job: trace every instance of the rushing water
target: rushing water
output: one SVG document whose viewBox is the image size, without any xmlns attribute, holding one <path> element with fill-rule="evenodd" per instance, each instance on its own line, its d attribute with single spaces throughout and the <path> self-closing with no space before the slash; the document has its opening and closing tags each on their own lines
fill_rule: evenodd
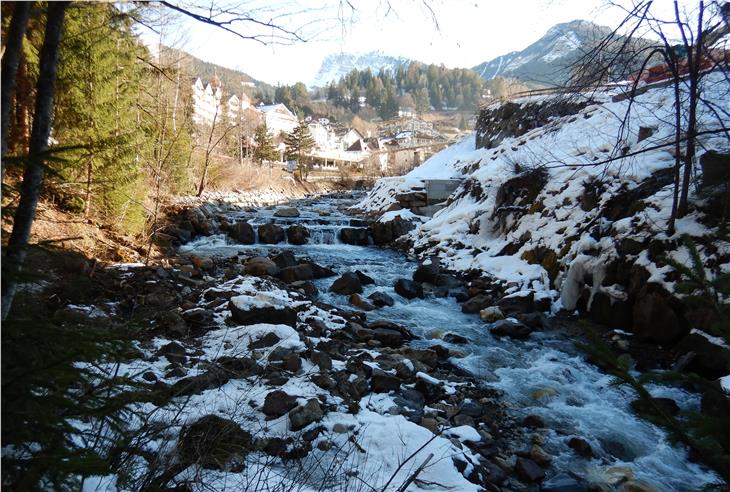
<svg viewBox="0 0 730 492">
<path fill-rule="evenodd" d="M 375 285 L 365 286 L 364 297 L 377 290 L 388 293 L 396 302 L 394 306 L 377 310 L 368 315 L 370 319 L 386 319 L 406 326 L 423 339 L 416 344 L 428 345 L 435 333 L 453 332 L 468 338 L 469 344 L 452 346 L 442 341 L 438 342 L 465 355 L 453 361 L 490 386 L 503 390 L 517 418 L 531 414 L 540 415 L 550 428 L 544 447 L 553 457 L 550 475 L 560 472 L 575 473 L 607 486 L 618 475 L 625 475 L 627 466 L 637 478 L 661 490 L 691 491 L 718 480 L 715 475 L 699 465 L 689 461 L 685 449 L 669 444 L 665 431 L 633 415 L 629 406 L 635 395 L 630 388 L 612 385 L 612 379 L 587 362 L 568 339 L 557 331 L 535 332 L 526 342 L 493 337 L 478 316 L 463 314 L 453 298 L 427 298 L 407 301 L 393 292 L 393 283 L 400 278 L 410 278 L 417 264 L 401 253 L 385 249 L 341 244 L 338 239 L 339 228 L 363 225 L 342 212 L 343 200 L 323 199 L 318 201 L 295 203 L 302 215 L 297 218 L 273 218 L 273 209 L 233 213 L 231 219 L 245 219 L 254 225 L 273 221 L 282 225 L 303 224 L 311 231 L 310 243 L 302 246 L 257 244 L 246 246 L 229 242 L 224 235 L 201 238 L 185 246 L 183 251 L 215 255 L 230 255 L 242 250 L 258 250 L 264 255 L 273 249 L 290 249 L 298 256 L 305 256 L 340 273 L 358 269 L 375 279 Z M 699 404 L 697 396 L 674 388 L 653 387 L 654 396 L 672 397 L 684 409 L 696 409 Z M 329 293 L 328 289 L 334 278 L 316 281 L 321 301 L 351 309 L 347 297 Z M 592 459 L 578 457 L 566 444 L 575 435 L 590 443 L 596 457 Z"/>
</svg>

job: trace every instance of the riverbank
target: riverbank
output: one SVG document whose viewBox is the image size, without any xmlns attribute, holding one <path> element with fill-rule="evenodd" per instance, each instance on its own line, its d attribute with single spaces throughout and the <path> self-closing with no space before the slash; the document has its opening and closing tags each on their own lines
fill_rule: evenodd
<svg viewBox="0 0 730 492">
<path fill-rule="evenodd" d="M 713 474 L 688 461 L 684 450 L 667 445 L 665 433 L 631 414 L 632 392 L 612 387 L 606 376 L 585 361 L 556 319 L 537 314 L 534 307 L 516 306 L 509 316 L 532 325 L 528 339 L 498 333 L 494 325 L 464 311 L 455 299 L 480 286 L 448 275 L 427 280 L 431 268 L 420 268 L 398 252 L 340 242 L 342 237 L 356 238 L 367 224 L 342 212 L 354 199 L 300 201 L 288 207 L 229 210 L 224 223 L 249 225 L 255 232 L 253 244 L 244 244 L 233 236 L 242 226 L 199 236 L 181 248 L 179 254 L 153 266 L 121 265 L 97 271 L 87 289 L 70 289 L 77 280 L 35 291 L 35 311 L 70 331 L 91 320 L 118 334 L 128 334 L 134 353 L 113 363 L 82 364 L 100 380 L 113 375 L 129 378 L 130 387 L 143 388 L 143 403 L 134 404 L 121 435 L 106 428 L 104 440 L 77 440 L 106 459 L 114 449 L 114 469 L 85 481 L 87 489 L 190 486 L 193 490 L 257 490 L 257 483 L 275 484 L 280 490 L 360 487 L 395 490 L 412 478 L 409 490 L 532 490 L 541 481 L 543 490 L 604 488 L 620 490 L 692 490 L 681 485 L 713 482 Z M 301 246 L 284 239 L 265 245 L 260 231 L 281 226 L 285 238 L 292 227 L 307 227 L 310 236 Z M 656 387 L 687 409 L 698 404 L 693 394 Z M 96 435 L 100 427 L 75 424 L 81 435 Z"/>
</svg>

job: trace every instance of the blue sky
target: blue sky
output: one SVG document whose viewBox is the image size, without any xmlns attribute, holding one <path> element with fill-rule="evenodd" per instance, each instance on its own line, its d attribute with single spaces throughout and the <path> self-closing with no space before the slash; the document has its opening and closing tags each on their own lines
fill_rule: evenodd
<svg viewBox="0 0 730 492">
<path fill-rule="evenodd" d="M 340 52 L 366 52 L 377 50 L 390 55 L 403 56 L 428 63 L 442 63 L 449 67 L 470 67 L 508 52 L 522 49 L 538 39 L 553 25 L 577 19 L 584 19 L 614 27 L 622 17 L 620 10 L 607 6 L 606 0 L 360 0 L 293 1 L 289 0 L 267 1 L 249 0 L 244 5 L 265 20 L 275 16 L 275 22 L 291 28 L 304 26 L 302 31 L 309 40 L 303 43 L 263 45 L 255 41 L 240 39 L 219 29 L 189 19 L 169 28 L 165 42 L 185 50 L 205 60 L 243 71 L 258 79 L 273 84 L 312 80 L 326 54 Z M 438 21 L 438 27 L 434 24 L 432 13 L 426 6 L 430 7 Z M 669 5 L 669 0 L 656 0 Z"/>
</svg>

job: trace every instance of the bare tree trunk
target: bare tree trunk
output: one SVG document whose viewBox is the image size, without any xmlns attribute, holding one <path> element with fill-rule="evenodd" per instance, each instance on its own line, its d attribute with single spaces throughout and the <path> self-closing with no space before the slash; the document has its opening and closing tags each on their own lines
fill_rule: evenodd
<svg viewBox="0 0 730 492">
<path fill-rule="evenodd" d="M 6 155 L 8 148 L 8 140 L 10 121 L 11 102 L 14 96 L 16 87 L 16 77 L 22 54 L 22 45 L 27 25 L 32 2 L 16 2 L 15 7 L 6 38 L 6 46 L 2 58 L 1 100 L 0 105 L 2 109 L 1 133 L 1 152 L 2 158 Z"/>
<path fill-rule="evenodd" d="M 24 174 L 18 207 L 15 213 L 12 232 L 9 239 L 3 264 L 2 287 L 2 320 L 6 319 L 12 303 L 17 285 L 18 275 L 24 262 L 32 225 L 35 215 L 44 177 L 45 155 L 47 151 L 53 116 L 53 107 L 59 50 L 65 12 L 70 2 L 50 2 L 48 8 L 45 35 L 40 57 L 35 110 L 29 148 L 29 155 Z"/>
<path fill-rule="evenodd" d="M 210 159 L 210 156 L 214 147 L 212 142 L 217 120 L 218 112 L 218 108 L 216 105 L 216 111 L 212 123 L 206 148 L 205 155 L 204 165 L 202 175 L 199 184 L 197 192 L 197 196 L 200 197 L 204 190 L 206 183 L 207 176 Z"/>
</svg>

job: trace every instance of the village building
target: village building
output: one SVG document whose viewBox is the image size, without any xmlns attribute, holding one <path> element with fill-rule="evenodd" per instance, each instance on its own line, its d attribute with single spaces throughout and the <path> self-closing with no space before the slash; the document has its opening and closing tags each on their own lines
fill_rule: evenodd
<svg viewBox="0 0 730 492">
<path fill-rule="evenodd" d="M 298 119 L 295 114 L 290 111 L 284 104 L 280 103 L 269 105 L 261 105 L 257 107 L 257 110 L 263 114 L 264 120 L 271 134 L 276 136 L 283 132 L 288 133 L 292 132 L 298 124 Z"/>
</svg>

